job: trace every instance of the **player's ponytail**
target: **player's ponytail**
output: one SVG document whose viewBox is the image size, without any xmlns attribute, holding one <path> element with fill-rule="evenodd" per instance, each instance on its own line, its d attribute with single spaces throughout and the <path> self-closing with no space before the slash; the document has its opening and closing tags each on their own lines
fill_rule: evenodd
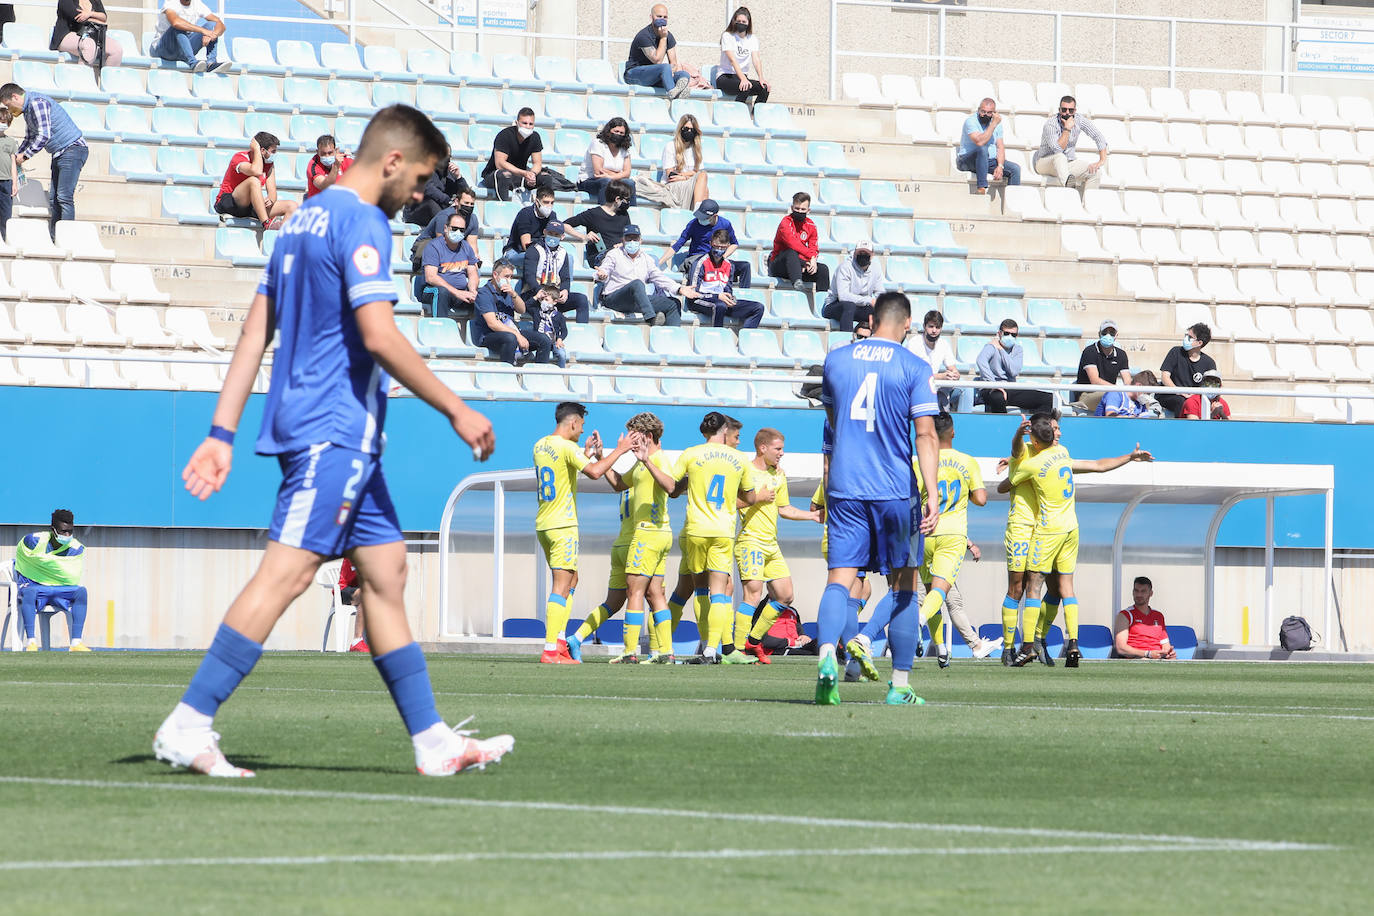
<svg viewBox="0 0 1374 916">
<path fill-rule="evenodd" d="M 703 436 L 709 438 L 714 435 L 726 426 L 728 418 L 723 414 L 717 411 L 711 411 L 704 416 L 699 427 L 699 429 Z"/>
</svg>

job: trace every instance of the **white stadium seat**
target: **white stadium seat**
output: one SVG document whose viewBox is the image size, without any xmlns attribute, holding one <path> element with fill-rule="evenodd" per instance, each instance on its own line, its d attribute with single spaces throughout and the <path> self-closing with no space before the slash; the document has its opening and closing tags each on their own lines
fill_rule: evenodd
<svg viewBox="0 0 1374 916">
<path fill-rule="evenodd" d="M 1241 159 L 1229 159 L 1224 162 L 1222 168 L 1223 180 L 1227 189 L 1244 194 L 1270 195 L 1275 192 L 1261 177 L 1258 165 L 1252 161 Z"/>
<path fill-rule="evenodd" d="M 1251 268 L 1239 268 L 1236 273 L 1236 287 L 1247 300 L 1258 305 L 1268 305 L 1291 306 L 1293 301 L 1279 292 L 1275 284 L 1275 272 L 1269 269 Z M 1265 326 L 1261 321 L 1260 326 L 1263 330 Z"/>
<path fill-rule="evenodd" d="M 1295 322 L 1310 339 L 1319 343 L 1334 343 L 1349 344 L 1349 339 L 1336 328 L 1332 320 L 1332 310 L 1326 307 L 1299 307 L 1296 311 Z"/>
<path fill-rule="evenodd" d="M 1225 93 L 1225 103 L 1227 110 L 1233 118 L 1245 124 L 1266 124 L 1272 126 L 1276 126 L 1278 122 L 1276 117 L 1265 110 L 1259 96 L 1253 92 L 1238 90 L 1230 90 Z"/>
<path fill-rule="evenodd" d="M 1237 229 L 1254 230 L 1255 223 L 1241 212 L 1239 199 L 1232 194 L 1203 193 L 1201 203 L 1202 212 L 1210 221 L 1211 225 L 1220 229 Z"/>
<path fill-rule="evenodd" d="M 855 101 L 861 104 L 881 105 L 885 104 L 877 79 L 873 74 L 860 72 L 848 72 L 841 75 L 841 89 L 844 97 Z"/>
<path fill-rule="evenodd" d="M 111 290 L 106 282 L 103 268 L 98 263 L 84 262 L 67 262 L 60 265 L 60 277 L 62 285 L 76 298 L 108 302 L 120 302 L 119 294 Z"/>
<path fill-rule="evenodd" d="M 1134 216 L 1140 225 L 1166 226 L 1172 228 L 1176 227 L 1177 223 L 1162 210 L 1161 197 L 1157 191 L 1127 190 L 1122 194 L 1124 207 L 1128 213 Z"/>
<path fill-rule="evenodd" d="M 48 223 L 45 219 L 11 218 L 7 225 L 7 233 L 8 243 L 24 257 L 34 257 L 58 259 L 64 260 L 70 256 L 70 252 L 54 243 L 50 235 Z"/>
<path fill-rule="evenodd" d="M 1044 208 L 1059 220 L 1094 224 L 1099 220 L 1096 216 L 1086 210 L 1077 191 L 1071 188 L 1050 186 L 1045 188 Z"/>
<path fill-rule="evenodd" d="M 149 390 L 180 390 L 181 385 L 170 377 L 165 364 L 159 361 L 144 361 L 120 360 L 118 368 L 119 374 L 134 388 Z"/>
<path fill-rule="evenodd" d="M 1348 199 L 1353 196 L 1352 190 L 1342 185 L 1338 179 L 1335 165 L 1322 162 L 1300 162 L 1297 167 L 1296 184 L 1303 190 L 1318 197 L 1327 197 Z"/>
<path fill-rule="evenodd" d="M 1005 194 L 1005 205 L 1008 211 L 1019 214 L 1023 219 L 1041 221 L 1057 221 L 1057 216 L 1046 209 L 1042 201 L 1041 192 L 1037 187 L 1021 185 L 1007 187 Z"/>
<path fill-rule="evenodd" d="M 1316 201 L 1316 218 L 1335 232 L 1366 235 L 1370 228 L 1359 220 L 1349 199 L 1324 199 Z"/>
<path fill-rule="evenodd" d="M 884 74 L 880 79 L 882 97 L 887 103 L 903 108 L 916 108 L 929 110 L 939 107 L 939 100 L 924 96 L 914 78 L 905 74 Z"/>
<path fill-rule="evenodd" d="M 999 111 L 1019 115 L 1026 114 L 1038 116 L 1043 119 L 1049 111 L 1042 108 L 1037 100 L 1034 89 L 1029 82 L 1021 80 L 999 80 L 996 98 Z"/>
<path fill-rule="evenodd" d="M 1198 122 L 1202 120 L 1200 116 L 1193 112 L 1184 93 L 1178 89 L 1170 87 L 1151 87 L 1150 92 L 1150 104 L 1152 109 L 1161 116 L 1170 122 L 1185 121 Z"/>
<path fill-rule="evenodd" d="M 1195 193 L 1200 190 L 1199 186 L 1186 175 L 1183 160 L 1170 156 L 1151 156 L 1146 163 L 1146 173 L 1156 189 L 1162 192 L 1177 191 Z"/>
<path fill-rule="evenodd" d="M 56 224 L 56 243 L 58 247 L 70 251 L 71 256 L 79 260 L 99 260 L 108 261 L 115 259 L 115 252 L 104 246 L 99 237 L 95 223 L 70 220 L 62 220 Z"/>
<path fill-rule="evenodd" d="M 947 138 L 943 137 L 936 131 L 931 113 L 927 111 L 922 111 L 907 109 L 897 109 L 895 116 L 895 125 L 898 132 L 917 142 L 928 143 L 947 142 Z"/>
<path fill-rule="evenodd" d="M 1163 211 L 1179 227 L 1195 228 L 1211 230 L 1215 229 L 1216 223 L 1203 212 L 1200 205 L 1200 195 L 1189 192 L 1167 192 L 1163 193 L 1161 206 Z"/>
<path fill-rule="evenodd" d="M 1259 379 L 1288 379 L 1288 373 L 1275 364 L 1269 346 L 1261 343 L 1237 342 L 1234 348 L 1234 359 L 1237 367 Z"/>
<path fill-rule="evenodd" d="M 1115 254 L 1120 261 L 1130 263 L 1141 263 L 1153 265 L 1156 258 L 1141 245 L 1136 230 L 1130 226 L 1104 225 L 1102 229 L 1102 247 Z"/>
<path fill-rule="evenodd" d="M 1276 287 L 1281 294 L 1289 298 L 1298 306 L 1319 306 L 1323 308 L 1314 310 L 1326 315 L 1325 309 L 1330 307 L 1331 303 L 1330 299 L 1320 294 L 1315 287 L 1313 280 L 1313 270 L 1279 270 L 1274 273 Z M 1312 332 L 1314 339 L 1321 339 L 1314 328 L 1303 322 L 1303 326 Z M 1323 319 L 1325 326 L 1330 326 L 1330 316 Z M 1300 320 L 1304 310 L 1300 310 Z"/>
<path fill-rule="evenodd" d="M 1209 307 L 1200 303 L 1178 302 L 1175 307 L 1175 324 L 1178 329 L 1187 329 L 1198 323 L 1202 323 L 1212 327 L 1213 321 Z"/>
<path fill-rule="evenodd" d="M 1186 252 L 1192 255 L 1196 264 L 1213 266 L 1234 265 L 1234 260 L 1221 252 L 1218 246 L 1218 234 L 1214 230 L 1186 228 L 1180 230 L 1180 247 Z"/>
<path fill-rule="evenodd" d="M 1300 255 L 1296 247 L 1293 236 L 1287 232 L 1266 231 L 1257 233 L 1257 246 L 1261 254 L 1271 266 L 1282 268 L 1295 268 L 1312 267 L 1311 262 Z"/>
<path fill-rule="evenodd" d="M 13 261 L 10 266 L 12 286 L 18 295 L 24 298 L 33 300 L 40 299 L 65 302 L 71 299 L 70 293 L 60 285 L 54 273 L 50 262 L 26 259 Z M 10 220 L 10 226 L 14 224 L 15 220 Z"/>
<path fill-rule="evenodd" d="M 1272 266 L 1272 261 L 1256 248 L 1256 233 L 1246 230 L 1225 229 L 1218 232 L 1218 246 L 1223 256 L 1229 259 L 1230 263 L 1236 267 L 1257 266 Z"/>
<path fill-rule="evenodd" d="M 1240 199 L 1240 211 L 1251 225 L 1261 230 L 1280 230 L 1292 226 L 1280 212 L 1281 202 L 1274 197 L 1251 195 L 1246 195 Z"/>
<path fill-rule="evenodd" d="M 1310 339 L 1296 327 L 1291 308 L 1273 305 L 1262 305 L 1255 308 L 1255 322 L 1261 333 L 1276 341 L 1306 341 Z"/>
<path fill-rule="evenodd" d="M 170 302 L 170 296 L 157 288 L 151 269 L 144 265 L 132 265 L 115 263 L 110 268 L 110 279 L 112 288 L 121 294 L 123 301 L 131 303 L 164 304 Z"/>
<path fill-rule="evenodd" d="M 63 359 L 39 358 L 40 354 L 56 355 L 57 351 L 46 348 L 33 347 L 21 351 L 23 355 L 17 355 L 15 362 L 19 373 L 27 377 L 29 384 L 42 387 L 75 387 L 83 384 L 83 380 L 73 376 L 66 367 Z"/>
<path fill-rule="evenodd" d="M 1304 231 L 1319 232 L 1330 231 L 1332 227 L 1327 224 L 1318 214 L 1315 201 L 1307 198 L 1279 198 L 1278 203 L 1281 224 L 1278 228 L 1286 228 L 1291 231 Z M 1336 201 L 1322 201 L 1329 204 L 1341 203 Z"/>
<path fill-rule="evenodd" d="M 1197 272 L 1197 285 L 1201 293 L 1193 297 L 1205 302 L 1228 303 L 1248 303 L 1252 300 L 1238 289 L 1232 271 L 1221 267 L 1198 267 Z"/>
<path fill-rule="evenodd" d="M 28 340 L 36 344 L 52 344 L 68 346 L 78 343 L 77 337 L 63 327 L 61 317 L 56 307 L 50 303 L 38 302 L 19 302 L 14 307 L 14 326 Z"/>
<path fill-rule="evenodd" d="M 1216 323 L 1214 330 L 1234 340 L 1267 340 L 1268 336 L 1260 331 L 1255 324 L 1252 310 L 1247 305 L 1219 304 L 1216 308 Z"/>
<path fill-rule="evenodd" d="M 148 306 L 130 305 L 116 307 L 115 314 L 116 329 L 128 337 L 132 345 L 143 347 L 175 347 L 179 341 L 177 337 L 164 330 L 158 321 L 156 310 Z"/>
<path fill-rule="evenodd" d="M 1208 298 L 1200 288 L 1195 277 L 1193 267 L 1175 265 L 1160 265 L 1157 271 L 1158 285 L 1167 292 L 1171 301 L 1206 301 Z"/>
<path fill-rule="evenodd" d="M 1166 114 L 1156 111 L 1151 105 L 1149 97 L 1144 87 L 1136 85 L 1124 84 L 1113 87 L 1112 98 L 1117 109 L 1124 112 L 1134 121 L 1157 121 L 1164 118 Z"/>
<path fill-rule="evenodd" d="M 1339 381 L 1352 381 L 1367 382 L 1371 381 L 1370 373 L 1359 368 L 1356 364 L 1349 346 L 1332 344 L 1320 344 L 1314 348 L 1314 356 L 1316 364 L 1333 378 Z"/>
<path fill-rule="evenodd" d="M 1338 128 L 1343 131 L 1348 130 L 1350 122 L 1341 118 L 1337 110 L 1336 99 L 1330 95 L 1322 94 L 1308 94 L 1301 97 L 1299 101 L 1299 108 L 1303 115 L 1311 120 L 1317 128 Z"/>
<path fill-rule="evenodd" d="M 1061 246 L 1080 260 L 1112 262 L 1117 256 L 1124 260 L 1136 260 L 1124 256 L 1121 252 L 1099 243 L 1097 232 L 1091 225 L 1065 224 L 1060 227 Z M 1104 227 L 1104 238 L 1107 228 L 1113 227 Z"/>
<path fill-rule="evenodd" d="M 183 346 L 197 346 L 219 349 L 225 348 L 226 340 L 211 332 L 205 310 L 199 308 L 179 307 L 171 307 L 166 310 L 163 317 L 167 329 L 180 337 Z"/>
<path fill-rule="evenodd" d="M 1280 370 L 1296 380 L 1330 381 L 1331 373 L 1322 369 L 1315 362 L 1313 348 L 1305 344 L 1285 343 L 1277 343 L 1274 348 L 1275 362 Z"/>
<path fill-rule="evenodd" d="M 1101 181 L 1102 186 L 1110 188 L 1119 188 L 1158 189 L 1158 185 L 1146 172 L 1145 161 L 1142 157 L 1126 154 L 1114 154 L 1110 157 L 1110 169 L 1105 169 Z"/>
<path fill-rule="evenodd" d="M 1356 308 L 1363 309 L 1368 307 L 1369 303 L 1357 294 L 1349 273 L 1343 270 L 1317 270 L 1315 274 L 1315 285 L 1318 292 L 1336 306 L 1336 322 L 1338 327 L 1345 327 L 1341 322 L 1344 315 L 1351 314 L 1367 314 L 1362 311 L 1357 312 Z M 1341 310 L 1340 306 L 1351 306 Z"/>
<path fill-rule="evenodd" d="M 1075 87 L 1074 94 L 1079 110 L 1095 121 L 1101 118 L 1125 118 L 1130 112 L 1119 108 L 1112 99 L 1110 91 L 1105 85 L 1094 83 L 1080 83 Z"/>
<path fill-rule="evenodd" d="M 1374 320 L 1367 309 L 1341 308 L 1333 309 L 1335 324 L 1348 342 L 1356 344 L 1374 344 Z"/>
<path fill-rule="evenodd" d="M 1374 250 L 1368 238 L 1362 236 L 1346 235 L 1336 236 L 1335 244 L 1336 250 L 1342 260 L 1352 268 L 1357 270 L 1368 269 L 1374 269 Z"/>
<path fill-rule="evenodd" d="M 1085 191 L 1082 201 L 1082 207 L 1097 223 L 1135 226 L 1139 224 L 1138 218 L 1123 207 L 1120 194 L 1116 191 L 1103 188 L 1090 188 Z M 1059 192 L 1068 192 L 1075 201 L 1078 196 L 1077 191 L 1067 188 L 1048 188 L 1047 193 L 1047 206 L 1049 205 L 1050 195 Z M 1073 216 L 1065 215 L 1064 219 L 1073 219 Z M 1068 201 L 1070 197 L 1056 197 Z"/>
<path fill-rule="evenodd" d="M 111 322 L 111 315 L 104 307 L 77 302 L 69 305 L 65 308 L 67 330 L 77 338 L 82 346 L 95 346 L 122 347 L 128 345 L 127 337 L 116 332 Z"/>
<path fill-rule="evenodd" d="M 1138 264 L 1120 264 L 1117 269 L 1117 280 L 1119 288 L 1139 299 L 1170 301 L 1174 298 L 1157 283 L 1154 272 L 1148 265 Z"/>
<path fill-rule="evenodd" d="M 1264 92 L 1261 97 L 1264 112 L 1282 127 L 1312 128 L 1316 126 L 1315 119 L 1302 111 L 1297 97 L 1288 93 Z"/>
<path fill-rule="evenodd" d="M 1180 248 L 1178 236 L 1174 229 L 1166 227 L 1145 226 L 1140 231 L 1140 245 L 1157 263 L 1168 264 L 1195 265 L 1196 257 Z"/>
</svg>

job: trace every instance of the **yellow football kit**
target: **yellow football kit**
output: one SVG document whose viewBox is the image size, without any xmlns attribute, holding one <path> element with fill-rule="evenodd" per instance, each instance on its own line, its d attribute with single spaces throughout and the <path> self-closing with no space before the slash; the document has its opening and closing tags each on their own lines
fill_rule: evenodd
<svg viewBox="0 0 1374 916">
<path fill-rule="evenodd" d="M 940 516 L 934 532 L 925 538 L 923 562 L 920 571 L 924 582 L 929 583 L 934 576 L 953 584 L 958 576 L 965 555 L 968 526 L 967 512 L 970 492 L 985 488 L 978 464 L 971 456 L 953 449 L 941 449 L 938 456 L 937 488 Z M 917 461 L 913 459 L 922 498 L 926 496 L 923 482 Z"/>
<path fill-rule="evenodd" d="M 818 484 L 816 489 L 811 498 L 811 502 L 812 506 L 824 511 L 826 504 L 826 495 L 824 489 L 824 483 L 823 481 Z M 823 559 L 828 559 L 828 523 L 822 525 L 821 553 Z"/>
<path fill-rule="evenodd" d="M 1028 480 L 1019 484 L 1013 483 L 1010 490 L 1010 505 L 1004 541 L 1007 565 L 1009 572 L 1024 572 L 1027 567 L 1035 524 L 1035 489 Z M 1022 456 L 1011 460 L 1008 468 L 1009 478 L 1014 478 L 1018 467 L 1028 457 L 1024 451 Z"/>
<path fill-rule="evenodd" d="M 688 482 L 686 519 L 679 538 L 684 570 L 690 573 L 713 572 L 732 572 L 732 549 L 734 540 L 737 498 L 739 493 L 754 490 L 753 468 L 740 452 L 719 443 L 704 443 L 687 449 L 681 453 L 670 476 L 679 480 L 685 476 Z"/>
<path fill-rule="evenodd" d="M 1029 569 L 1042 574 L 1053 572 L 1071 574 L 1075 571 L 1078 548 L 1078 527 L 1075 505 L 1072 460 L 1064 447 L 1055 444 L 1021 460 L 1011 479 L 1013 486 L 1028 481 L 1034 489 L 1036 510 L 1035 531 L 1031 541 Z"/>
<path fill-rule="evenodd" d="M 629 534 L 626 542 L 627 554 L 622 573 L 646 576 L 664 576 L 666 569 L 666 557 L 672 542 L 667 493 L 659 486 L 649 471 L 637 463 L 624 478 L 631 485 L 625 492 L 628 509 Z M 648 459 L 666 473 L 672 473 L 663 452 L 659 451 Z"/>
<path fill-rule="evenodd" d="M 576 571 L 578 564 L 578 536 L 576 502 L 578 476 L 590 461 L 576 443 L 557 435 L 549 435 L 538 441 L 533 450 L 538 502 L 535 527 L 538 539 L 550 568 Z"/>
<path fill-rule="evenodd" d="M 780 550 L 777 540 L 779 508 L 790 506 L 787 479 L 781 468 L 761 470 L 755 467 L 753 471 L 755 485 L 760 484 L 773 490 L 775 494 L 771 502 L 756 504 L 740 510 L 741 526 L 736 540 L 735 555 L 741 581 L 770 581 L 790 577 L 790 572 Z"/>
</svg>

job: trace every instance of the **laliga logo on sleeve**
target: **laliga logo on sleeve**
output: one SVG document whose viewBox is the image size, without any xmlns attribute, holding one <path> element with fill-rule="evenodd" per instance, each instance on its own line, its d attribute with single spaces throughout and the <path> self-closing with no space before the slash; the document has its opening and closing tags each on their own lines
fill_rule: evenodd
<svg viewBox="0 0 1374 916">
<path fill-rule="evenodd" d="M 362 245 L 356 249 L 352 257 L 355 267 L 361 274 L 369 276 L 376 275 L 380 269 L 380 259 L 377 249 L 370 245 Z"/>
</svg>

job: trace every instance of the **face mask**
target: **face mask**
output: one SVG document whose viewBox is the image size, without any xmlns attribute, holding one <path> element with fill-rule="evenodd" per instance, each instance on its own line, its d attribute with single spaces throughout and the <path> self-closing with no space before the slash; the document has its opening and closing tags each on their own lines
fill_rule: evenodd
<svg viewBox="0 0 1374 916">
<path fill-rule="evenodd" d="M 809 213 L 795 211 L 791 211 L 791 216 L 796 225 L 800 227 L 805 223 L 808 218 Z"/>
<path fill-rule="evenodd" d="M 992 119 L 991 115 L 986 116 L 979 114 L 978 116 L 978 120 L 981 126 L 985 128 L 989 125 Z"/>
<path fill-rule="evenodd" d="M 1190 335 L 1185 335 L 1182 340 L 1181 348 L 1186 352 L 1192 348 L 1195 341 Z"/>
<path fill-rule="evenodd" d="M 522 140 L 531 136 L 534 132 L 534 128 L 524 127 L 517 127 L 517 131 Z"/>
<path fill-rule="evenodd" d="M 548 218 L 553 212 L 553 205 L 536 205 L 536 213 L 539 218 Z"/>
<path fill-rule="evenodd" d="M 624 251 L 630 255 L 636 255 L 640 250 L 641 242 L 637 240 L 628 240 L 623 243 Z"/>
<path fill-rule="evenodd" d="M 743 34 L 747 33 L 749 27 L 748 23 L 735 22 L 733 28 L 736 33 Z"/>
<path fill-rule="evenodd" d="M 610 136 L 610 141 L 612 146 L 624 146 L 626 143 L 627 134 L 613 133 Z"/>
<path fill-rule="evenodd" d="M 461 242 L 463 238 L 463 230 L 457 230 L 451 229 L 446 231 L 446 237 L 448 241 L 454 244 L 457 244 Z"/>
<path fill-rule="evenodd" d="M 616 210 L 619 213 L 625 213 L 629 208 L 629 201 L 622 199 L 617 201 Z"/>
<path fill-rule="evenodd" d="M 937 330 L 933 332 L 927 332 L 924 334 L 925 338 L 929 343 L 934 344 L 940 337 L 941 331 Z"/>
<path fill-rule="evenodd" d="M 456 212 L 466 217 L 470 217 L 475 209 L 471 204 L 466 206 L 461 206 L 456 208 Z"/>
<path fill-rule="evenodd" d="M 726 248 L 717 248 L 713 247 L 710 252 L 712 259 L 718 263 L 725 258 Z"/>
<path fill-rule="evenodd" d="M 867 269 L 871 263 L 871 254 L 864 252 L 855 255 L 854 258 L 855 264 L 862 269 Z"/>
<path fill-rule="evenodd" d="M 266 163 L 271 162 L 274 154 L 270 152 L 264 152 L 262 155 L 263 162 Z"/>
<path fill-rule="evenodd" d="M 681 136 L 684 142 L 692 142 L 697 135 L 696 129 L 690 128 L 684 128 L 681 132 Z"/>
<path fill-rule="evenodd" d="M 1099 341 L 1100 346 L 1104 348 L 1109 349 L 1114 347 L 1115 337 L 1111 334 L 1104 334 L 1100 336 Z"/>
<path fill-rule="evenodd" d="M 336 161 L 336 157 L 331 155 L 332 156 L 320 156 L 319 160 L 322 166 L 327 167 L 332 167 Z"/>
<path fill-rule="evenodd" d="M 1001 337 L 1001 343 L 1005 348 L 1010 349 L 1016 344 L 1016 335 L 1010 334 L 1003 334 Z"/>
<path fill-rule="evenodd" d="M 69 544 L 72 539 L 72 535 L 54 535 L 54 538 L 57 543 L 64 546 Z"/>
<path fill-rule="evenodd" d="M 696 217 L 699 224 L 703 226 L 709 226 L 713 224 L 715 220 L 715 216 L 711 215 L 706 216 L 700 216 Z"/>
<path fill-rule="evenodd" d="M 547 248 L 550 250 L 556 250 L 561 246 L 562 238 L 558 236 L 545 236 L 544 240 Z"/>
</svg>

